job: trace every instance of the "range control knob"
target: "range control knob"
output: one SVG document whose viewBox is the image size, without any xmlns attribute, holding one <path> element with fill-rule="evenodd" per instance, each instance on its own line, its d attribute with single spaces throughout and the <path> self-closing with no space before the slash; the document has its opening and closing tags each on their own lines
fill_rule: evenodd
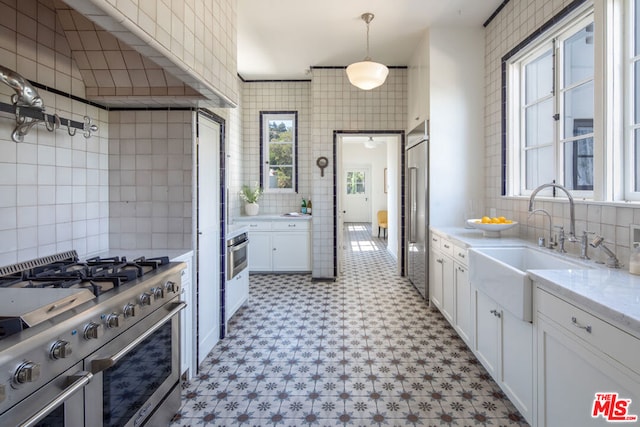
<svg viewBox="0 0 640 427">
<path fill-rule="evenodd" d="M 62 340 L 58 340 L 51 346 L 50 351 L 50 358 L 56 360 L 65 358 L 69 357 L 72 353 L 72 349 L 71 344 L 67 341 Z"/>
<path fill-rule="evenodd" d="M 114 313 L 109 314 L 106 319 L 106 324 L 108 328 L 117 328 L 120 326 L 120 322 L 122 318 L 122 314 L 119 314 L 114 312 Z"/>
<path fill-rule="evenodd" d="M 141 306 L 150 305 L 151 303 L 151 296 L 149 293 L 145 292 L 140 295 L 139 300 Z"/>
<path fill-rule="evenodd" d="M 84 331 L 84 338 L 88 340 L 91 339 L 96 339 L 102 336 L 102 325 L 99 324 L 94 322 L 91 322 L 85 326 Z"/>
<path fill-rule="evenodd" d="M 40 373 L 40 365 L 36 363 L 30 361 L 26 361 L 19 366 L 14 375 L 14 381 L 19 384 L 23 384 L 32 382 L 36 381 L 39 377 Z"/>
<path fill-rule="evenodd" d="M 153 295 L 154 299 L 154 300 L 158 300 L 164 298 L 164 292 L 163 288 L 159 287 L 154 287 L 150 290 Z"/>
<path fill-rule="evenodd" d="M 131 317 L 135 317 L 136 313 L 135 312 L 135 305 L 131 303 L 127 303 L 123 309 L 123 313 L 125 318 Z"/>
<path fill-rule="evenodd" d="M 178 289 L 178 287 L 175 282 L 171 281 L 167 281 L 164 286 L 165 291 L 169 293 L 176 293 Z"/>
</svg>

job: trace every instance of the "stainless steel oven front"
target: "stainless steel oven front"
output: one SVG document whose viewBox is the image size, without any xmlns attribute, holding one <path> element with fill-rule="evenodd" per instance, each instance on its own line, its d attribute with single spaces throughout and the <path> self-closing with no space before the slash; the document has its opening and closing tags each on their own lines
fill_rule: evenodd
<svg viewBox="0 0 640 427">
<path fill-rule="evenodd" d="M 238 274 L 248 266 L 248 246 L 249 242 L 248 233 L 242 233 L 228 240 L 227 243 L 227 280 L 233 279 Z"/>
<path fill-rule="evenodd" d="M 187 305 L 176 297 L 161 308 L 150 314 L 143 320 L 84 360 L 84 369 L 92 373 L 94 377 L 85 389 L 85 426 L 97 426 L 110 427 L 156 425 L 156 420 L 168 420 L 179 408 L 179 375 L 179 312 Z"/>
</svg>

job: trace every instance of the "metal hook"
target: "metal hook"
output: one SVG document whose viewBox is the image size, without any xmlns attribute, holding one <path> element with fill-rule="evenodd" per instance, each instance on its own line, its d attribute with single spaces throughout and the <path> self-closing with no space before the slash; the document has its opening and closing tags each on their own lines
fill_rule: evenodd
<svg viewBox="0 0 640 427">
<path fill-rule="evenodd" d="M 75 136 L 77 129 L 74 128 L 72 133 L 71 128 L 71 119 L 68 119 L 67 122 L 67 126 L 68 134 L 73 137 L 74 136 Z"/>
<path fill-rule="evenodd" d="M 90 138 L 92 134 L 92 133 L 97 132 L 98 128 L 98 126 L 92 123 L 92 119 L 88 116 L 84 116 L 83 134 L 85 138 Z"/>
<path fill-rule="evenodd" d="M 55 130 L 55 120 L 54 118 L 54 122 L 49 122 L 49 116 L 45 113 L 43 113 L 44 121 L 46 128 L 49 132 L 54 132 Z"/>
</svg>

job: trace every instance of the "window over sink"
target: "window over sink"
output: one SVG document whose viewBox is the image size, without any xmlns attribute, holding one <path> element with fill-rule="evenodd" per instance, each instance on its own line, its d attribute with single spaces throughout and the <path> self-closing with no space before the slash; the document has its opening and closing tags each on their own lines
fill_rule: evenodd
<svg viewBox="0 0 640 427">
<path fill-rule="evenodd" d="M 261 186 L 265 192 L 297 192 L 298 185 L 297 180 L 298 158 L 297 136 L 298 132 L 297 125 L 297 111 L 289 111 L 273 112 L 261 111 L 260 115 L 261 125 L 260 129 L 261 149 L 260 160 Z"/>
</svg>

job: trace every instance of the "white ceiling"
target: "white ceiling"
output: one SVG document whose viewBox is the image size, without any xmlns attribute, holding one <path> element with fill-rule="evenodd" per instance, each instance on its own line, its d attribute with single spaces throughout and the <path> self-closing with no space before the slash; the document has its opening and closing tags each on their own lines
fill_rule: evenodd
<svg viewBox="0 0 640 427">
<path fill-rule="evenodd" d="M 370 55 L 373 60 L 391 66 L 406 66 L 421 36 L 428 27 L 447 26 L 481 26 L 504 0 L 238 0 L 238 72 L 245 80 L 284 79 L 309 79 L 307 72 L 311 66 L 344 66 L 363 59 L 366 55 L 366 25 L 359 16 L 366 12 L 374 13 L 375 17 L 370 26 Z"/>
</svg>

